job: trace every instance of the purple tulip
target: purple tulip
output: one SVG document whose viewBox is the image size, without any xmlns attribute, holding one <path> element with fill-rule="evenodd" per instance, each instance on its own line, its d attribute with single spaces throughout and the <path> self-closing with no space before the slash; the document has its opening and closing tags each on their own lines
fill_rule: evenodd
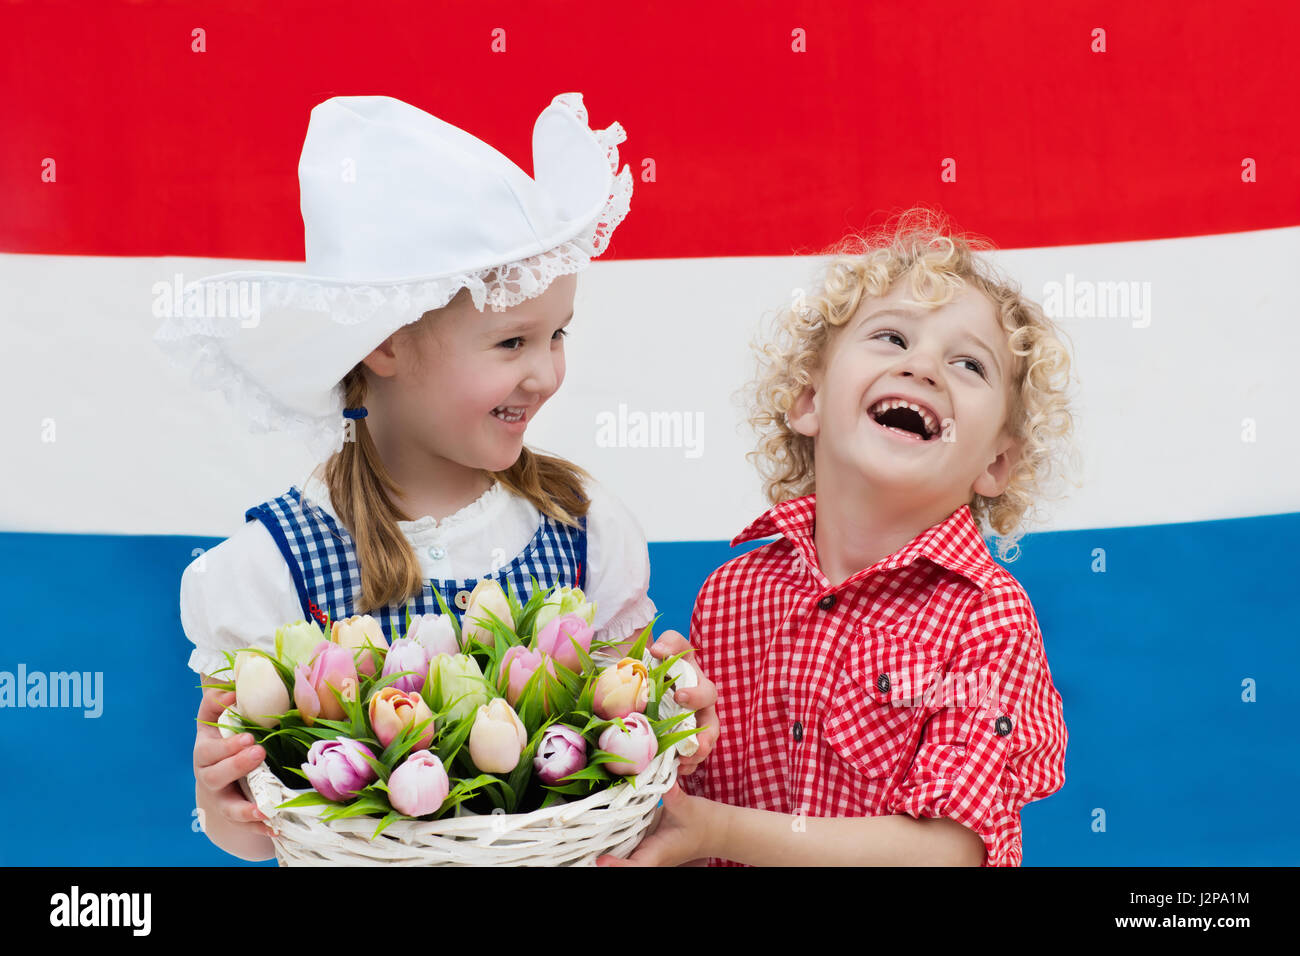
<svg viewBox="0 0 1300 956">
<path fill-rule="evenodd" d="M 583 736 L 568 726 L 558 724 L 547 728 L 539 744 L 533 761 L 536 775 L 544 784 L 556 784 L 560 779 L 585 768 L 587 761 L 587 746 Z"/>
<path fill-rule="evenodd" d="M 450 786 L 448 776 L 440 759 L 428 750 L 419 750 L 409 755 L 406 760 L 391 773 L 387 783 L 390 802 L 394 809 L 408 816 L 416 817 L 435 812 L 447 798 Z"/>
<path fill-rule="evenodd" d="M 538 650 L 549 654 L 562 666 L 578 674 L 582 673 L 582 661 L 572 641 L 577 642 L 584 652 L 589 653 L 595 632 L 586 620 L 578 614 L 570 613 L 554 618 L 538 632 L 536 645 Z"/>
<path fill-rule="evenodd" d="M 429 613 L 413 617 L 406 637 L 424 646 L 430 657 L 438 654 L 456 655 L 461 651 L 451 618 L 445 615 Z"/>
<path fill-rule="evenodd" d="M 648 719 L 644 714 L 634 712 L 622 718 L 623 723 L 628 729 L 624 732 L 616 722 L 602 732 L 597 742 L 600 750 L 626 758 L 626 762 L 610 762 L 603 765 L 612 775 L 633 776 L 642 773 L 658 753 L 658 740 Z"/>
<path fill-rule="evenodd" d="M 414 640 L 403 638 L 394 641 L 386 656 L 381 676 L 385 677 L 405 671 L 415 672 L 399 678 L 391 685 L 406 692 L 420 693 L 427 679 L 429 663 L 429 652 L 423 645 Z"/>
<path fill-rule="evenodd" d="M 362 751 L 371 756 L 375 756 L 369 747 L 351 739 L 339 737 L 332 740 L 318 740 L 311 745 L 307 755 L 307 762 L 300 767 L 314 788 L 329 800 L 345 802 L 377 778 L 377 774 L 362 755 Z"/>
</svg>

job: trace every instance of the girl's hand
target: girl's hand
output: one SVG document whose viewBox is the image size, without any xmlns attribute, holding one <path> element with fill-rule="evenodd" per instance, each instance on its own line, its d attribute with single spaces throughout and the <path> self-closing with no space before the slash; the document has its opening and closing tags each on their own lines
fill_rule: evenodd
<svg viewBox="0 0 1300 956">
<path fill-rule="evenodd" d="M 693 658 L 694 650 L 679 632 L 667 630 L 650 646 L 650 653 L 661 660 L 686 651 L 683 660 L 689 662 L 696 672 L 698 683 L 696 687 L 678 689 L 674 696 L 677 703 L 696 712 L 696 725 L 703 729 L 695 737 L 699 744 L 697 752 L 688 758 L 679 756 L 678 773 L 680 777 L 688 775 L 707 759 L 719 735 L 719 726 L 715 706 L 717 697 L 715 684 L 708 679 Z"/>
<path fill-rule="evenodd" d="M 710 835 L 718 832 L 719 821 L 715 817 L 719 805 L 705 799 L 686 794 L 676 782 L 673 787 L 664 794 L 662 814 L 655 829 L 641 843 L 627 860 L 605 854 L 595 860 L 596 866 L 674 866 L 712 856 L 708 842 Z"/>
<path fill-rule="evenodd" d="M 194 769 L 197 786 L 206 793 L 207 799 L 201 802 L 217 811 L 230 822 L 221 828 L 233 832 L 246 832 L 260 836 L 270 836 L 272 832 L 264 816 L 254 803 L 245 797 L 237 781 L 261 763 L 265 755 L 263 748 L 254 744 L 252 735 L 244 734 L 224 739 L 217 728 L 198 722 L 194 750 Z M 226 707 L 234 703 L 235 693 L 205 688 L 198 712 L 198 721 L 216 721 Z"/>
</svg>

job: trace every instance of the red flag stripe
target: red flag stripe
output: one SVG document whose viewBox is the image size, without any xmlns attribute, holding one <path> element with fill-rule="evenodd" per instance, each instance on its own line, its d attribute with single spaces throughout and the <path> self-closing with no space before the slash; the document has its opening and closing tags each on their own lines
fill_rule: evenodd
<svg viewBox="0 0 1300 956">
<path fill-rule="evenodd" d="M 530 172 L 531 123 L 555 93 L 582 91 L 595 127 L 621 121 L 630 135 L 620 152 L 638 180 L 631 215 L 616 234 L 611 258 L 777 255 L 812 252 L 885 212 L 928 201 L 1005 247 L 1043 246 L 1244 231 L 1300 224 L 1300 130 L 1294 122 L 1297 85 L 1290 40 L 1300 32 L 1300 6 L 1257 3 L 973 4 L 924 0 L 903 4 L 669 3 L 613 8 L 582 4 L 377 3 L 358 16 L 356 5 L 324 2 L 179 7 L 110 1 L 81 5 L 6 4 L 0 12 L 1 251 L 51 254 L 170 255 L 301 261 L 303 251 L 296 168 L 310 107 L 333 94 L 385 93 L 407 100 L 481 136 Z M 1105 30 L 1106 52 L 1093 52 L 1093 30 Z M 1244 160 L 1255 162 L 1257 182 L 1242 182 Z M 492 52 L 493 30 L 504 30 L 505 52 Z M 941 181 L 945 159 L 955 164 L 956 182 Z M 202 29 L 206 50 L 193 52 L 192 31 Z M 45 161 L 54 160 L 55 182 L 41 180 Z"/>
</svg>

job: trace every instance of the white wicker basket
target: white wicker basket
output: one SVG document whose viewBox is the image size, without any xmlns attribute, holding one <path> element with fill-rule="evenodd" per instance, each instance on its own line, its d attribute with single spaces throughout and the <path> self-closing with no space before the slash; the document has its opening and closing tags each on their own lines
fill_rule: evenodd
<svg viewBox="0 0 1300 956">
<path fill-rule="evenodd" d="M 378 818 L 358 817 L 322 821 L 323 805 L 276 809 L 282 803 L 309 790 L 291 790 L 263 763 L 239 781 L 243 790 L 268 819 L 278 862 L 282 866 L 383 865 L 426 866 L 451 865 L 485 866 L 504 865 L 592 865 L 601 854 L 628 855 L 658 818 L 660 798 L 675 783 L 678 753 L 688 757 L 699 748 L 695 737 L 691 735 L 656 757 L 631 785 L 621 783 L 580 800 L 522 814 L 463 814 L 433 821 L 397 820 L 371 840 Z M 697 685 L 693 667 L 680 660 L 668 672 L 678 678 L 673 690 Z M 659 718 L 673 717 L 683 711 L 669 693 L 660 701 Z M 228 709 L 218 722 L 224 738 L 237 732 L 226 720 Z M 693 714 L 674 727 L 674 731 L 696 727 Z"/>
</svg>

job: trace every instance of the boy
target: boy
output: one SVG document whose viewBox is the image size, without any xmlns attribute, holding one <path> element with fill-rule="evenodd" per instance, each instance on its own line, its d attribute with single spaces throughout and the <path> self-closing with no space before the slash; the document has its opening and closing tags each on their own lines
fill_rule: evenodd
<svg viewBox="0 0 1300 956">
<path fill-rule="evenodd" d="M 663 820 L 626 862 L 604 856 L 602 864 L 829 865 L 1020 865 L 1020 808 L 1061 788 L 1067 732 L 1032 605 L 1016 580 L 992 559 L 976 525 L 982 518 L 1007 542 L 1045 484 L 1073 424 L 1064 394 L 1069 356 L 1044 314 L 977 257 L 975 246 L 928 221 L 904 217 L 897 230 L 856 253 L 835 258 L 809 308 L 785 312 L 777 342 L 765 348 L 751 421 L 764 432 L 757 454 L 772 508 L 731 542 L 781 536 L 717 569 L 705 582 L 694 608 L 690 644 L 716 683 L 720 737 L 709 760 L 665 795 Z"/>
</svg>

